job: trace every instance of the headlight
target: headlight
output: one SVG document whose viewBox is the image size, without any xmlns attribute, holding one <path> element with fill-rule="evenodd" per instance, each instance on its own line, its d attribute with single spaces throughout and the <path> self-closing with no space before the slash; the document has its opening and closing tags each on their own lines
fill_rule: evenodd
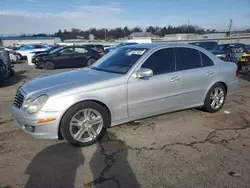
<svg viewBox="0 0 250 188">
<path fill-rule="evenodd" d="M 226 54 L 217 54 L 216 56 L 221 58 L 225 58 L 226 56 Z"/>
<path fill-rule="evenodd" d="M 34 113 L 41 109 L 44 104 L 45 104 L 48 99 L 48 96 L 47 95 L 43 95 L 39 97 L 32 101 L 29 99 L 24 101 L 23 109 L 27 111 L 27 112 L 31 114 L 32 113 Z"/>
</svg>

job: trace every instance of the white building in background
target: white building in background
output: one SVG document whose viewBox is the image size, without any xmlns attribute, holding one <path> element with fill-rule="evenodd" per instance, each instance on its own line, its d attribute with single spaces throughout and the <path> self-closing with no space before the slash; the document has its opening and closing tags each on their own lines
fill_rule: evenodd
<svg viewBox="0 0 250 188">
<path fill-rule="evenodd" d="M 30 44 L 43 44 L 41 43 L 52 45 L 56 44 L 61 42 L 61 39 L 57 37 L 1 37 L 3 46 L 16 46 Z"/>
<path fill-rule="evenodd" d="M 152 32 L 135 32 L 131 34 L 128 36 L 128 39 L 133 40 L 149 39 L 159 39 L 160 37 L 151 33 Z"/>
<path fill-rule="evenodd" d="M 92 34 L 89 35 L 89 40 L 92 41 L 96 40 L 95 39 L 95 36 Z"/>
<path fill-rule="evenodd" d="M 164 36 L 163 40 L 167 41 L 171 41 L 186 40 L 204 40 L 225 38 L 226 37 L 226 33 L 215 33 L 201 34 L 185 33 L 181 33 L 177 34 L 169 34 Z"/>
</svg>

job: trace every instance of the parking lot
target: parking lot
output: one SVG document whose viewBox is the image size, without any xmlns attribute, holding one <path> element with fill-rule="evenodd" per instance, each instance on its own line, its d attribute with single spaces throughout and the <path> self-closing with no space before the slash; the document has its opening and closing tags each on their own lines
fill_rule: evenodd
<svg viewBox="0 0 250 188">
<path fill-rule="evenodd" d="M 143 187 L 147 188 L 156 187 L 198 187 L 202 188 L 209 187 L 237 187 L 241 188 L 249 187 L 250 179 L 250 75 L 241 77 L 240 86 L 234 94 L 228 98 L 222 110 L 218 113 L 210 114 L 197 109 L 192 109 L 163 115 L 146 119 L 136 122 L 125 124 L 109 129 L 105 135 L 99 143 L 88 147 L 76 148 L 63 141 L 38 140 L 25 133 L 17 127 L 9 111 L 17 88 L 23 81 L 31 79 L 36 76 L 51 72 L 44 70 L 37 70 L 33 67 L 27 65 L 26 60 L 15 65 L 16 75 L 5 82 L 5 86 L 0 89 L 0 188 L 8 188 L 63 187 L 69 188 L 74 187 L 80 188 L 91 187 L 97 188 L 130 187 Z M 53 72 L 65 71 L 61 69 Z"/>
</svg>

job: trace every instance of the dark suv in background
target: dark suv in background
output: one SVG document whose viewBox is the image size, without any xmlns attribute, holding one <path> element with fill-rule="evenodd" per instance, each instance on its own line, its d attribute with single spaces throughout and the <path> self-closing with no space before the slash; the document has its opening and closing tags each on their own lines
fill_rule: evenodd
<svg viewBox="0 0 250 188">
<path fill-rule="evenodd" d="M 231 49 L 236 48 L 238 49 L 241 48 L 243 52 L 247 52 L 250 48 L 248 45 L 240 43 L 228 43 L 226 44 L 222 44 L 218 45 L 212 50 L 211 51 L 213 54 L 220 58 L 224 60 L 226 60 L 230 58 Z"/>
<path fill-rule="evenodd" d="M 216 41 L 202 41 L 198 42 L 191 42 L 190 44 L 194 45 L 199 46 L 207 50 L 211 50 L 215 48 L 218 44 Z"/>
</svg>

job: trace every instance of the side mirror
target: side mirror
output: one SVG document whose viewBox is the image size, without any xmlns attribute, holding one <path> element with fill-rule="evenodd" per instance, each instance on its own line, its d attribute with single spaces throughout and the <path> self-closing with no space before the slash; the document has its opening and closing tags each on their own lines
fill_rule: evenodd
<svg viewBox="0 0 250 188">
<path fill-rule="evenodd" d="M 57 52 L 57 56 L 60 56 L 61 54 L 61 52 Z"/>
<path fill-rule="evenodd" d="M 138 70 L 135 75 L 136 75 L 137 78 L 146 78 L 154 76 L 153 75 L 153 71 L 150 69 L 146 68 L 142 68 Z"/>
</svg>

